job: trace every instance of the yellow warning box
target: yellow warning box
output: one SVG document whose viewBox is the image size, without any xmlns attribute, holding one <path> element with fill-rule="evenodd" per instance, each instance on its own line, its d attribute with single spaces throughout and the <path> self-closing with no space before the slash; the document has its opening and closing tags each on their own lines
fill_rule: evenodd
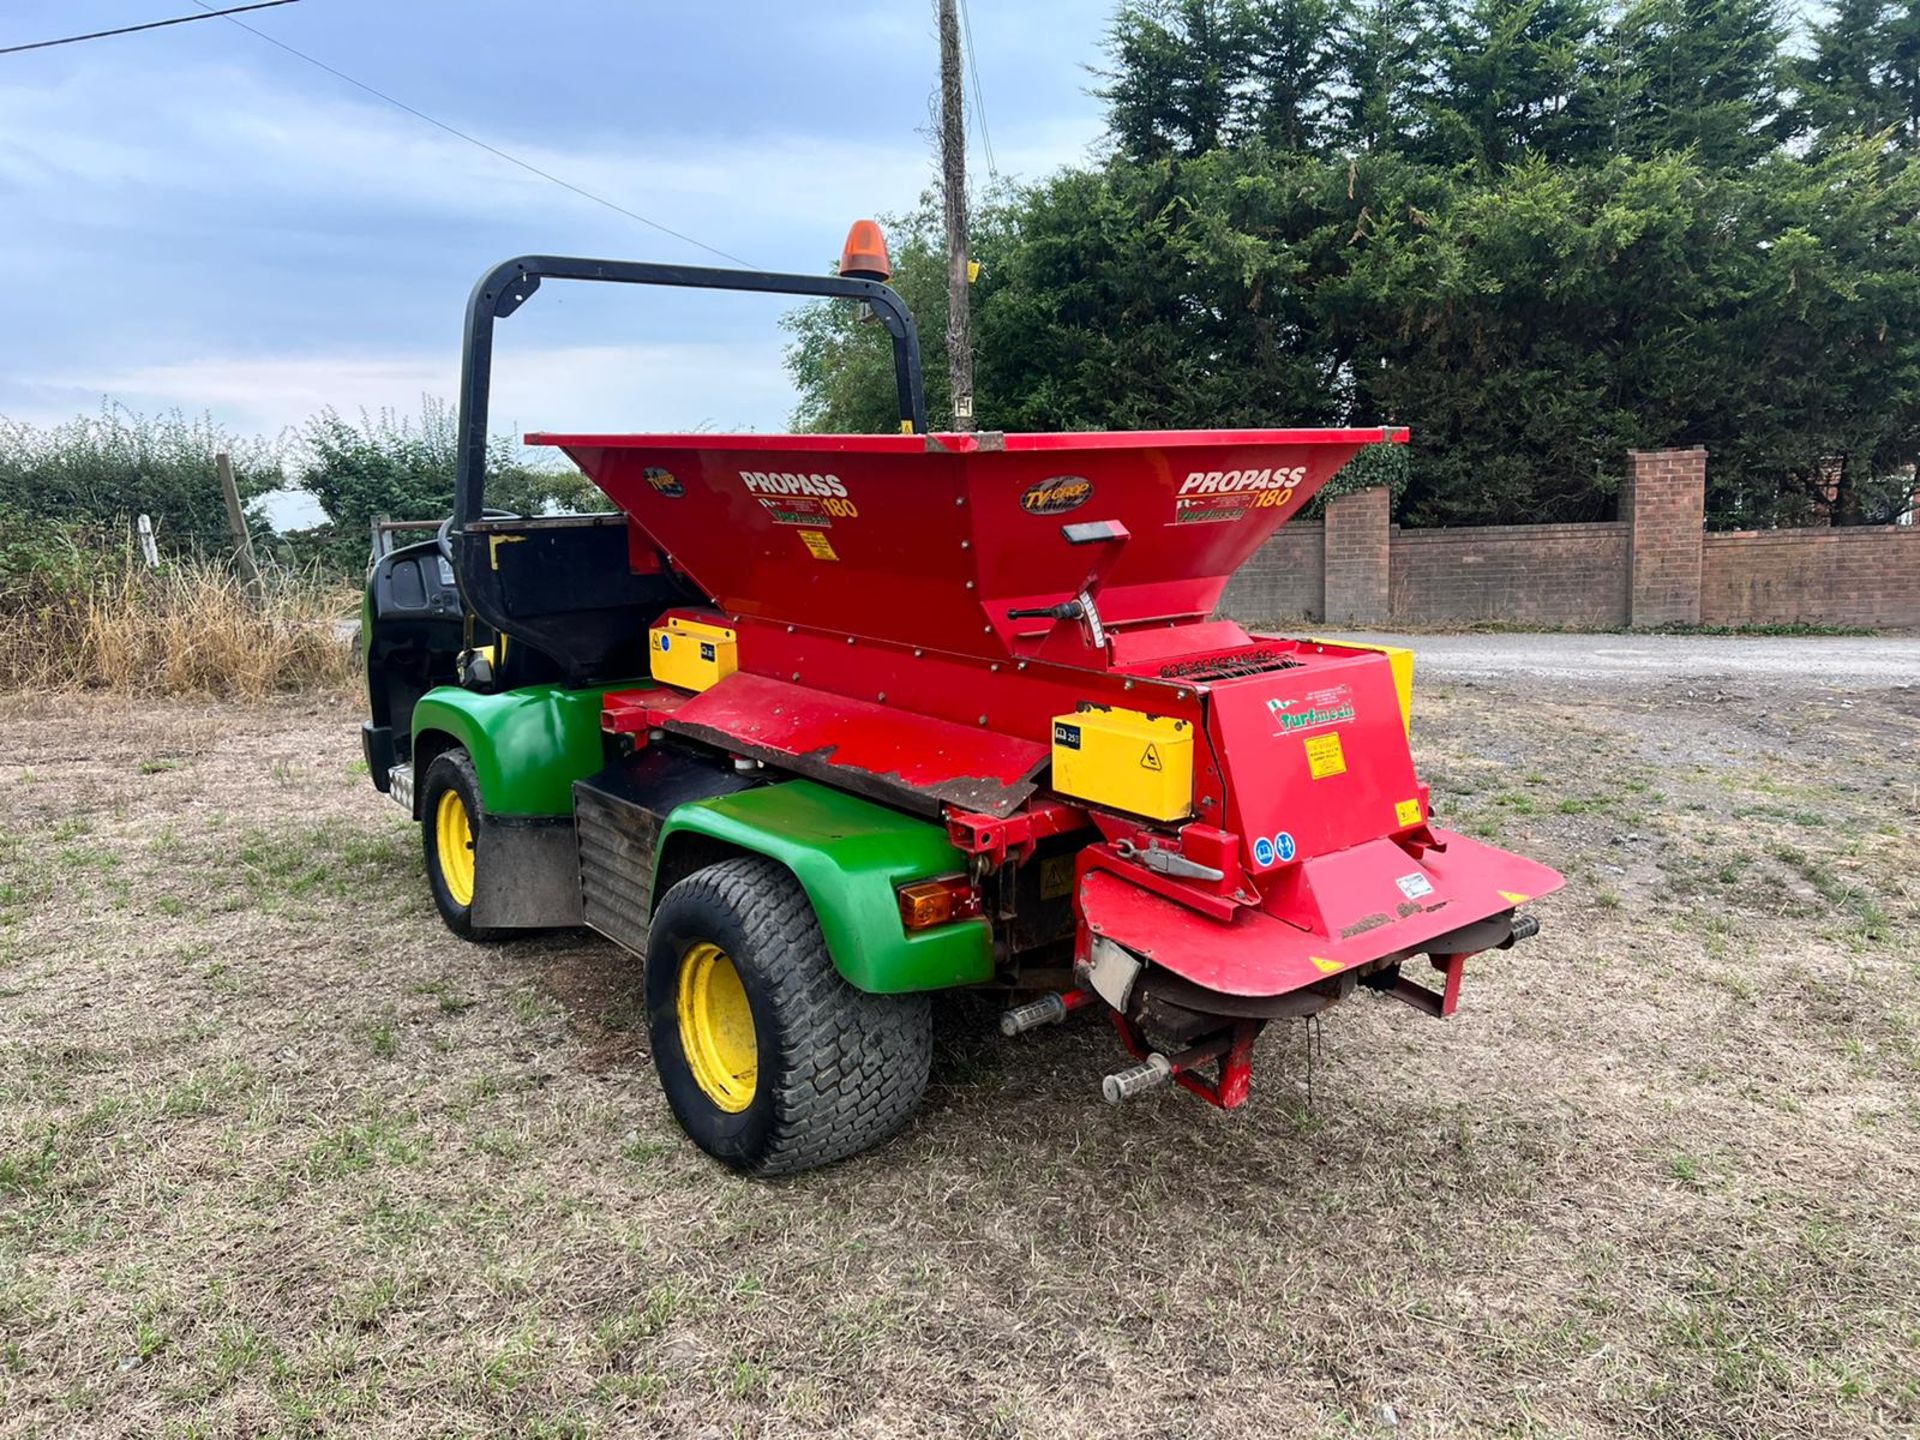
<svg viewBox="0 0 1920 1440">
<path fill-rule="evenodd" d="M 1410 738 L 1413 697 L 1414 651 L 1403 647 L 1360 643 L 1345 639 L 1310 637 L 1309 642 L 1348 649 L 1377 652 L 1388 657 L 1406 732 Z"/>
<path fill-rule="evenodd" d="M 737 670 L 736 632 L 726 626 L 679 616 L 668 616 L 650 630 L 650 670 L 653 677 L 663 683 L 698 692 L 706 689 Z"/>
<path fill-rule="evenodd" d="M 1052 785 L 1057 791 L 1086 801 L 1154 819 L 1171 820 L 1186 817 L 1192 809 L 1193 729 L 1187 721 L 1119 708 L 1088 707 L 1052 721 Z"/>
</svg>

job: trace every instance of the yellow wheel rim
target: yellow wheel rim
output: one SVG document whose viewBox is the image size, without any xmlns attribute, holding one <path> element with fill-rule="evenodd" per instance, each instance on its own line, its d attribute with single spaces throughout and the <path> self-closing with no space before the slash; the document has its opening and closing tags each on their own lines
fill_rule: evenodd
<svg viewBox="0 0 1920 1440">
<path fill-rule="evenodd" d="M 743 1111 L 753 1102 L 757 1084 L 757 1037 L 752 1011 L 738 971 L 728 955 L 711 942 L 698 942 L 686 951 L 680 966 L 677 994 L 677 1012 L 683 1049 L 696 1084 L 717 1107 L 732 1114 Z"/>
<path fill-rule="evenodd" d="M 461 907 L 469 907 L 473 900 L 475 880 L 474 838 L 469 814 L 459 793 L 449 788 L 441 794 L 436 811 L 436 852 L 441 876 L 453 901 Z"/>
</svg>

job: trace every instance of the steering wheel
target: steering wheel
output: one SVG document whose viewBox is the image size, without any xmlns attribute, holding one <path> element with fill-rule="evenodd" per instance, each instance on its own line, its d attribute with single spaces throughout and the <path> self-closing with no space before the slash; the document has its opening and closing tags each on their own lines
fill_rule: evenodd
<svg viewBox="0 0 1920 1440">
<path fill-rule="evenodd" d="M 451 542 L 451 535 L 455 517 L 450 515 L 439 526 L 436 533 L 436 545 L 441 556 L 451 566 L 454 560 Z M 492 508 L 483 508 L 480 518 L 484 520 L 489 519 L 513 519 L 524 518 L 513 512 Z"/>
</svg>

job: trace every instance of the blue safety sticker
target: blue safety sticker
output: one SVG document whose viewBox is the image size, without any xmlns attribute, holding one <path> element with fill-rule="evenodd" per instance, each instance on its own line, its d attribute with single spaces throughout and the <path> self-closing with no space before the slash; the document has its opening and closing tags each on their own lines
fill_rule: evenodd
<svg viewBox="0 0 1920 1440">
<path fill-rule="evenodd" d="M 1281 862 L 1291 862 L 1297 853 L 1296 841 L 1290 832 L 1281 831 L 1274 836 L 1272 844 L 1273 851 Z"/>
<path fill-rule="evenodd" d="M 1259 837 L 1254 841 L 1253 852 L 1256 863 L 1262 866 L 1268 866 L 1274 862 L 1275 854 L 1273 843 L 1265 837 Z"/>
</svg>

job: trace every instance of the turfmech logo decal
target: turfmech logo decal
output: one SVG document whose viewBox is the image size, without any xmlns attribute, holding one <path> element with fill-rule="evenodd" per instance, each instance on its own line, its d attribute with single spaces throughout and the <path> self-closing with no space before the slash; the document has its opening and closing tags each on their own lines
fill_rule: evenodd
<svg viewBox="0 0 1920 1440">
<path fill-rule="evenodd" d="M 1300 710 L 1282 709 L 1282 702 L 1269 701 L 1269 708 L 1277 720 L 1282 731 L 1295 731 L 1342 723 L 1352 720 L 1355 715 L 1354 706 L 1348 704 L 1331 709 L 1312 707 Z"/>
<path fill-rule="evenodd" d="M 1277 725 L 1277 735 L 1347 723 L 1354 719 L 1356 713 L 1349 686 L 1342 684 L 1323 689 L 1299 698 L 1273 698 L 1265 702 Z"/>
<path fill-rule="evenodd" d="M 801 474 L 789 472 L 767 472 L 741 471 L 740 476 L 748 492 L 757 495 L 805 495 L 833 498 L 845 498 L 848 492 L 844 482 L 834 474 Z"/>
<path fill-rule="evenodd" d="M 1191 472 L 1179 487 L 1178 495 L 1223 495 L 1249 491 L 1292 490 L 1306 479 L 1307 466 L 1296 466 L 1276 469 Z"/>
</svg>

